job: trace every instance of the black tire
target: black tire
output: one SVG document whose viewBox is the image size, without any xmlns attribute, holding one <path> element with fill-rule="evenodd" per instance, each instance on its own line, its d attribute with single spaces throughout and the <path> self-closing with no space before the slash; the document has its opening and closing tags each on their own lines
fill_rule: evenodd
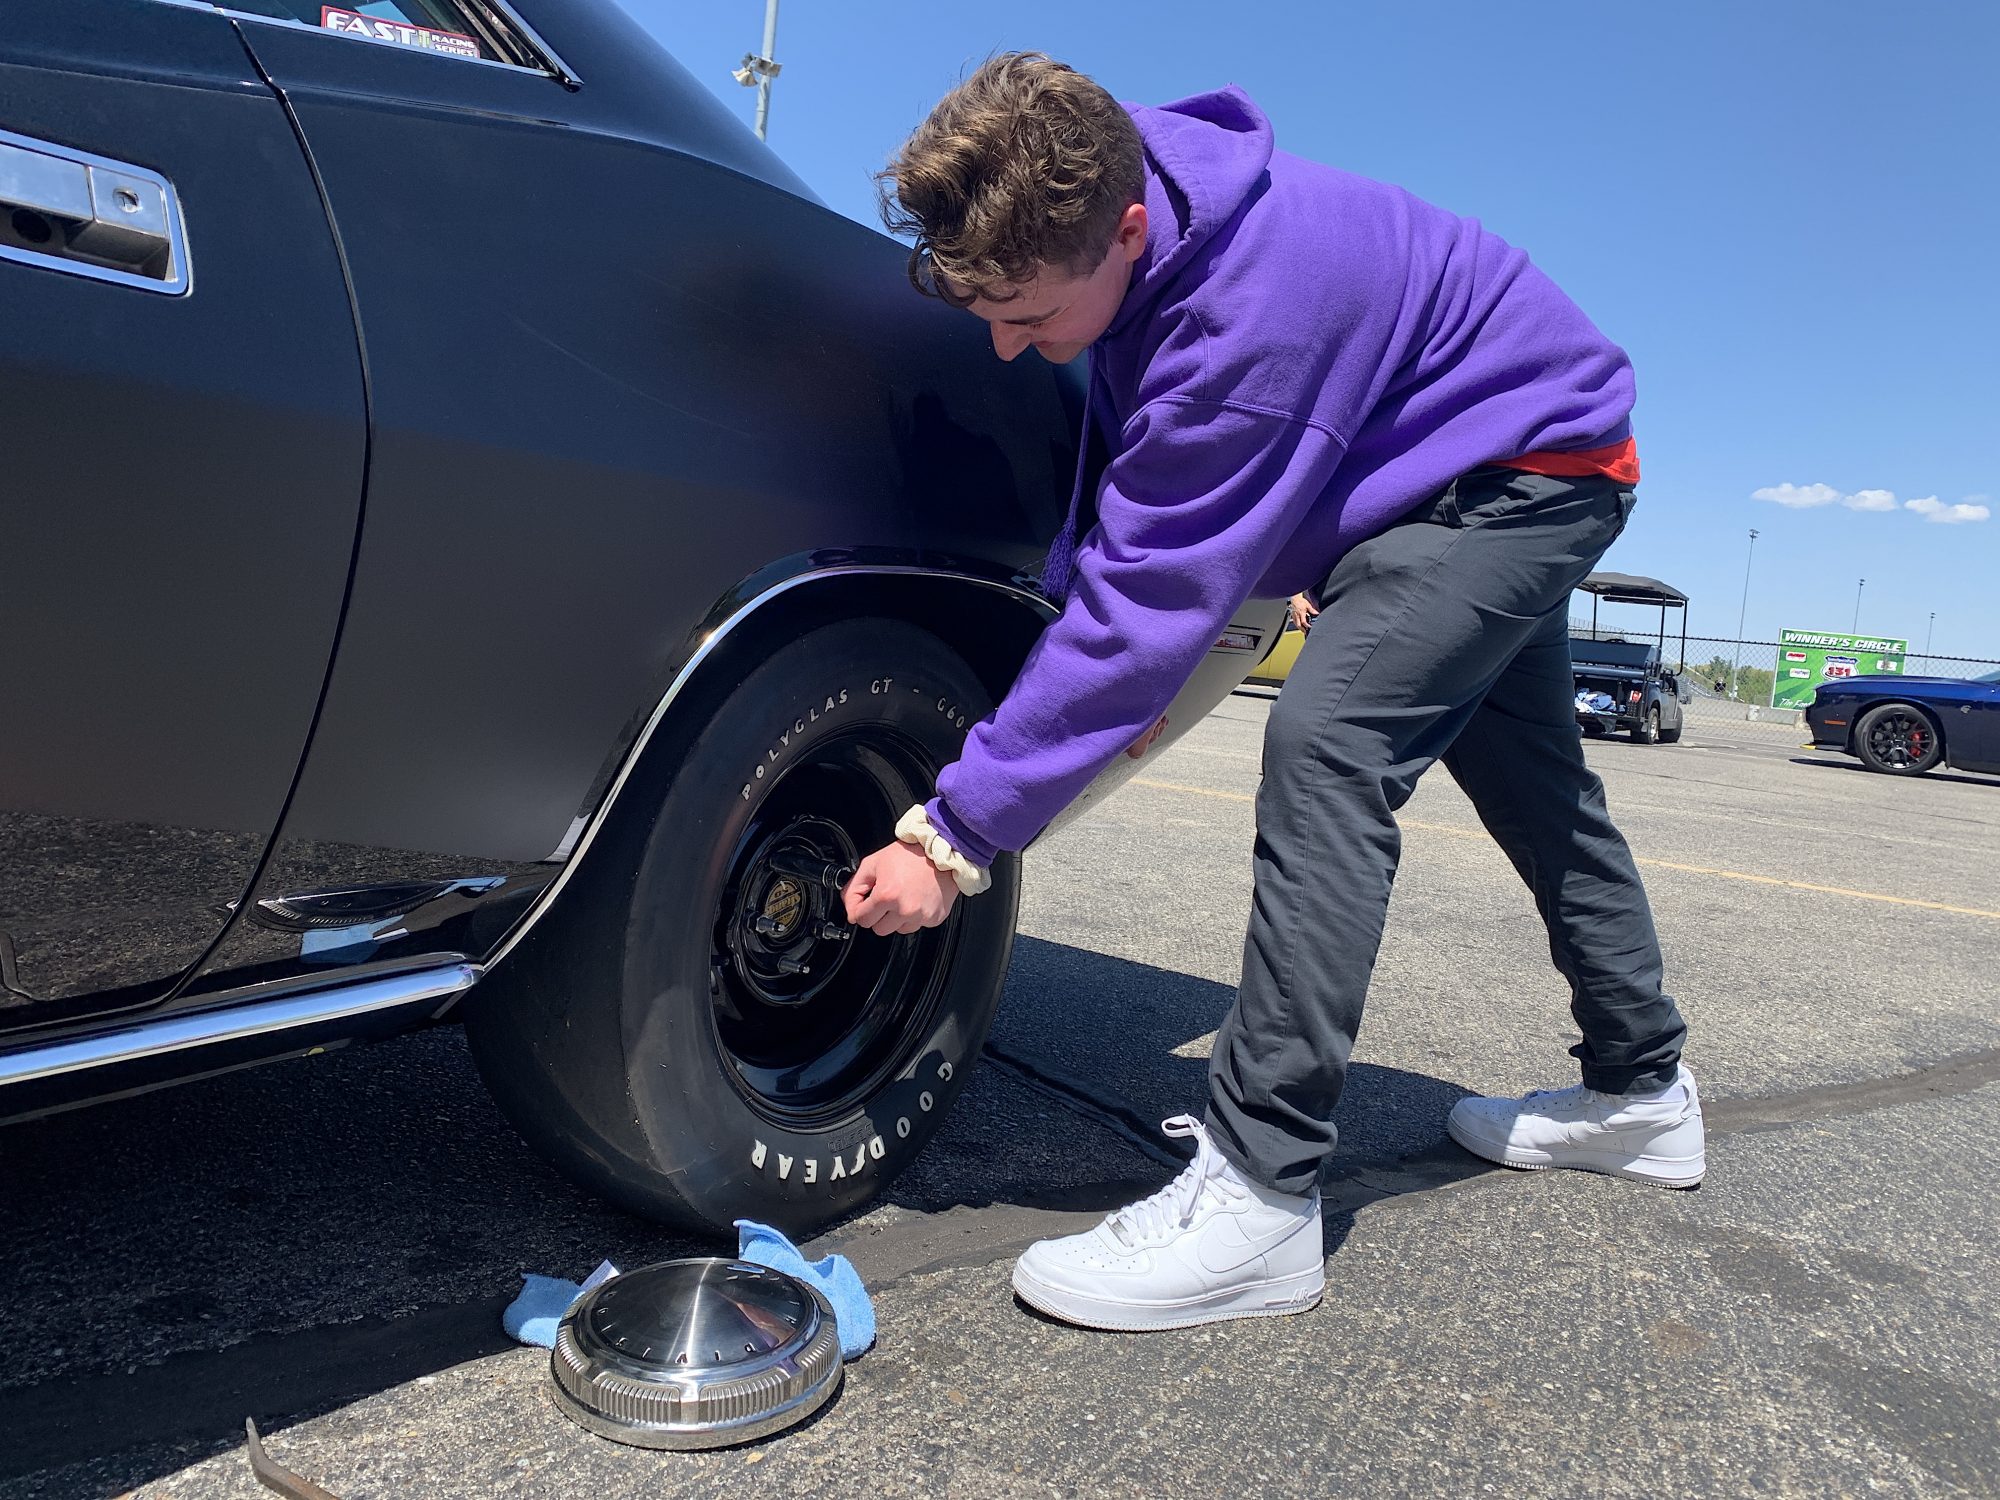
<svg viewBox="0 0 2000 1500">
<path fill-rule="evenodd" d="M 958 901 L 943 927 L 899 938 L 824 935 L 825 920 L 846 929 L 835 872 L 815 881 L 813 866 L 849 866 L 890 840 L 897 816 L 932 793 L 936 771 L 957 756 L 967 728 L 992 706 L 975 672 L 937 637 L 898 621 L 857 619 L 819 628 L 785 646 L 717 701 L 669 774 L 649 819 L 630 819 L 611 849 L 595 849 L 552 915 L 488 981 L 467 1014 L 474 1056 L 498 1103 L 524 1136 L 568 1174 L 636 1212 L 695 1228 L 725 1231 L 735 1217 L 759 1218 L 800 1234 L 858 1208 L 915 1158 L 960 1090 L 993 1018 L 1011 948 L 1018 897 L 1018 862 L 1003 855 L 990 890 Z"/>
<path fill-rule="evenodd" d="M 1659 733 L 1659 742 L 1663 744 L 1671 744 L 1679 742 L 1682 737 L 1684 726 L 1684 715 L 1676 721 L 1672 728 L 1662 728 Z"/>
<path fill-rule="evenodd" d="M 1660 710 L 1657 704 L 1647 706 L 1630 732 L 1631 741 L 1636 744 L 1650 745 L 1658 742 L 1660 738 Z"/>
<path fill-rule="evenodd" d="M 1868 770 L 1891 775 L 1916 775 L 1929 771 L 1942 760 L 1942 738 L 1934 721 L 1919 707 L 1906 703 L 1895 702 L 1878 705 L 1865 713 L 1853 728 L 1853 751 Z"/>
</svg>

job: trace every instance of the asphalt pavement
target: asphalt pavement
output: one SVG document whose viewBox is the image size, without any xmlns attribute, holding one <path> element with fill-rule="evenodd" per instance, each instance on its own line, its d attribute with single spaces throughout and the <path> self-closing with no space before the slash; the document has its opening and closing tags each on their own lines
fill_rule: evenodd
<svg viewBox="0 0 2000 1500">
<path fill-rule="evenodd" d="M 523 1270 L 580 1277 L 605 1256 L 625 1266 L 715 1248 L 663 1233 L 574 1191 L 522 1147 L 484 1097 L 455 1030 L 219 1078 L 0 1132 L 0 1261 L 11 1340 L 0 1378 L 0 1496 L 264 1496 L 242 1456 L 242 1419 L 255 1415 L 275 1458 L 341 1497 L 758 1495 L 1951 1496 L 2000 1494 L 2000 1204 L 1990 1142 L 2000 1135 L 2000 780 L 1951 774 L 1891 780 L 1753 728 L 1694 724 L 1678 746 L 1586 745 L 1647 878 L 1710 1118 L 1710 1178 L 1698 1193 L 1674 1193 L 1573 1173 L 1508 1174 L 1464 1156 L 1442 1132 L 1455 1098 L 1572 1082 L 1566 1000 L 1527 894 L 1446 775 L 1428 776 L 1404 813 L 1404 862 L 1327 1177 L 1328 1297 L 1312 1314 L 1155 1335 L 1087 1334 L 1030 1314 L 1008 1292 L 1010 1258 L 1031 1239 L 1083 1226 L 1171 1174 L 1157 1120 L 1201 1105 L 1207 1046 L 1232 994 L 1246 913 L 1263 698 L 1236 696 L 1094 814 L 1029 854 L 1021 940 L 989 1052 L 938 1139 L 875 1207 L 806 1248 L 848 1253 L 876 1295 L 881 1341 L 810 1424 L 758 1446 L 706 1454 L 654 1454 L 593 1438 L 556 1413 L 544 1390 L 546 1354 L 508 1344 L 497 1321 Z"/>
</svg>

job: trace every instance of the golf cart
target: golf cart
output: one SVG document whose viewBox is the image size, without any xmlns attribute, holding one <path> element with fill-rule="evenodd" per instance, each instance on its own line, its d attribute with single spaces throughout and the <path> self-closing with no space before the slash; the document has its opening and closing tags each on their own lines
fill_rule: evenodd
<svg viewBox="0 0 2000 1500">
<path fill-rule="evenodd" d="M 1673 607 L 1682 611 L 1681 661 L 1685 659 L 1687 596 L 1658 580 L 1600 571 L 1589 575 L 1578 587 L 1593 596 L 1592 619 L 1588 635 L 1572 631 L 1570 639 L 1579 730 L 1587 736 L 1627 732 L 1635 744 L 1672 743 L 1680 739 L 1684 725 L 1683 706 L 1692 696 L 1674 672 L 1664 666 L 1666 611 Z M 1599 602 L 1642 604 L 1661 608 L 1656 641 L 1632 640 L 1621 634 L 1605 636 L 1598 629 Z"/>
</svg>

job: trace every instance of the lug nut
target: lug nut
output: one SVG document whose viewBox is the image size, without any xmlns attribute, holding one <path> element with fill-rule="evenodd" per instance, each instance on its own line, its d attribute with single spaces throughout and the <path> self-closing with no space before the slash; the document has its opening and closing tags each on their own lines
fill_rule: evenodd
<svg viewBox="0 0 2000 1500">
<path fill-rule="evenodd" d="M 772 854 L 769 861 L 770 867 L 777 872 L 836 891 L 841 891 L 853 876 L 853 868 L 816 857 L 809 851 L 782 849 Z"/>
</svg>

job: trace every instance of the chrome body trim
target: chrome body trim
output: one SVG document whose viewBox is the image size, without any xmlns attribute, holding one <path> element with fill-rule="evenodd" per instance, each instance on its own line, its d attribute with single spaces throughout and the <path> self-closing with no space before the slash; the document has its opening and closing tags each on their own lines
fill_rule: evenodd
<svg viewBox="0 0 2000 1500">
<path fill-rule="evenodd" d="M 754 596 L 712 629 L 672 680 L 623 760 L 619 770 L 575 843 L 563 868 L 484 964 L 490 968 L 504 960 L 554 903 L 593 844 L 661 722 L 688 682 L 731 632 L 769 602 L 802 586 L 844 576 L 917 576 L 979 586 L 1016 597 L 1043 615 L 1045 623 L 1057 613 L 1043 596 L 1027 588 L 962 573 L 910 565 L 877 565 L 855 564 L 813 570 L 782 580 Z"/>
<path fill-rule="evenodd" d="M 146 1019 L 96 1035 L 0 1054 L 0 1087 L 88 1069 L 386 1011 L 431 1005 L 438 1013 L 480 977 L 480 967 L 467 963 L 456 964 L 295 993 L 263 1001 L 220 1006 Z"/>
<path fill-rule="evenodd" d="M 549 72 L 568 89 L 581 88 L 581 80 L 554 49 L 533 26 L 529 24 L 510 0 L 472 0 L 477 4 L 496 13 L 530 49 L 542 58 Z"/>
</svg>

